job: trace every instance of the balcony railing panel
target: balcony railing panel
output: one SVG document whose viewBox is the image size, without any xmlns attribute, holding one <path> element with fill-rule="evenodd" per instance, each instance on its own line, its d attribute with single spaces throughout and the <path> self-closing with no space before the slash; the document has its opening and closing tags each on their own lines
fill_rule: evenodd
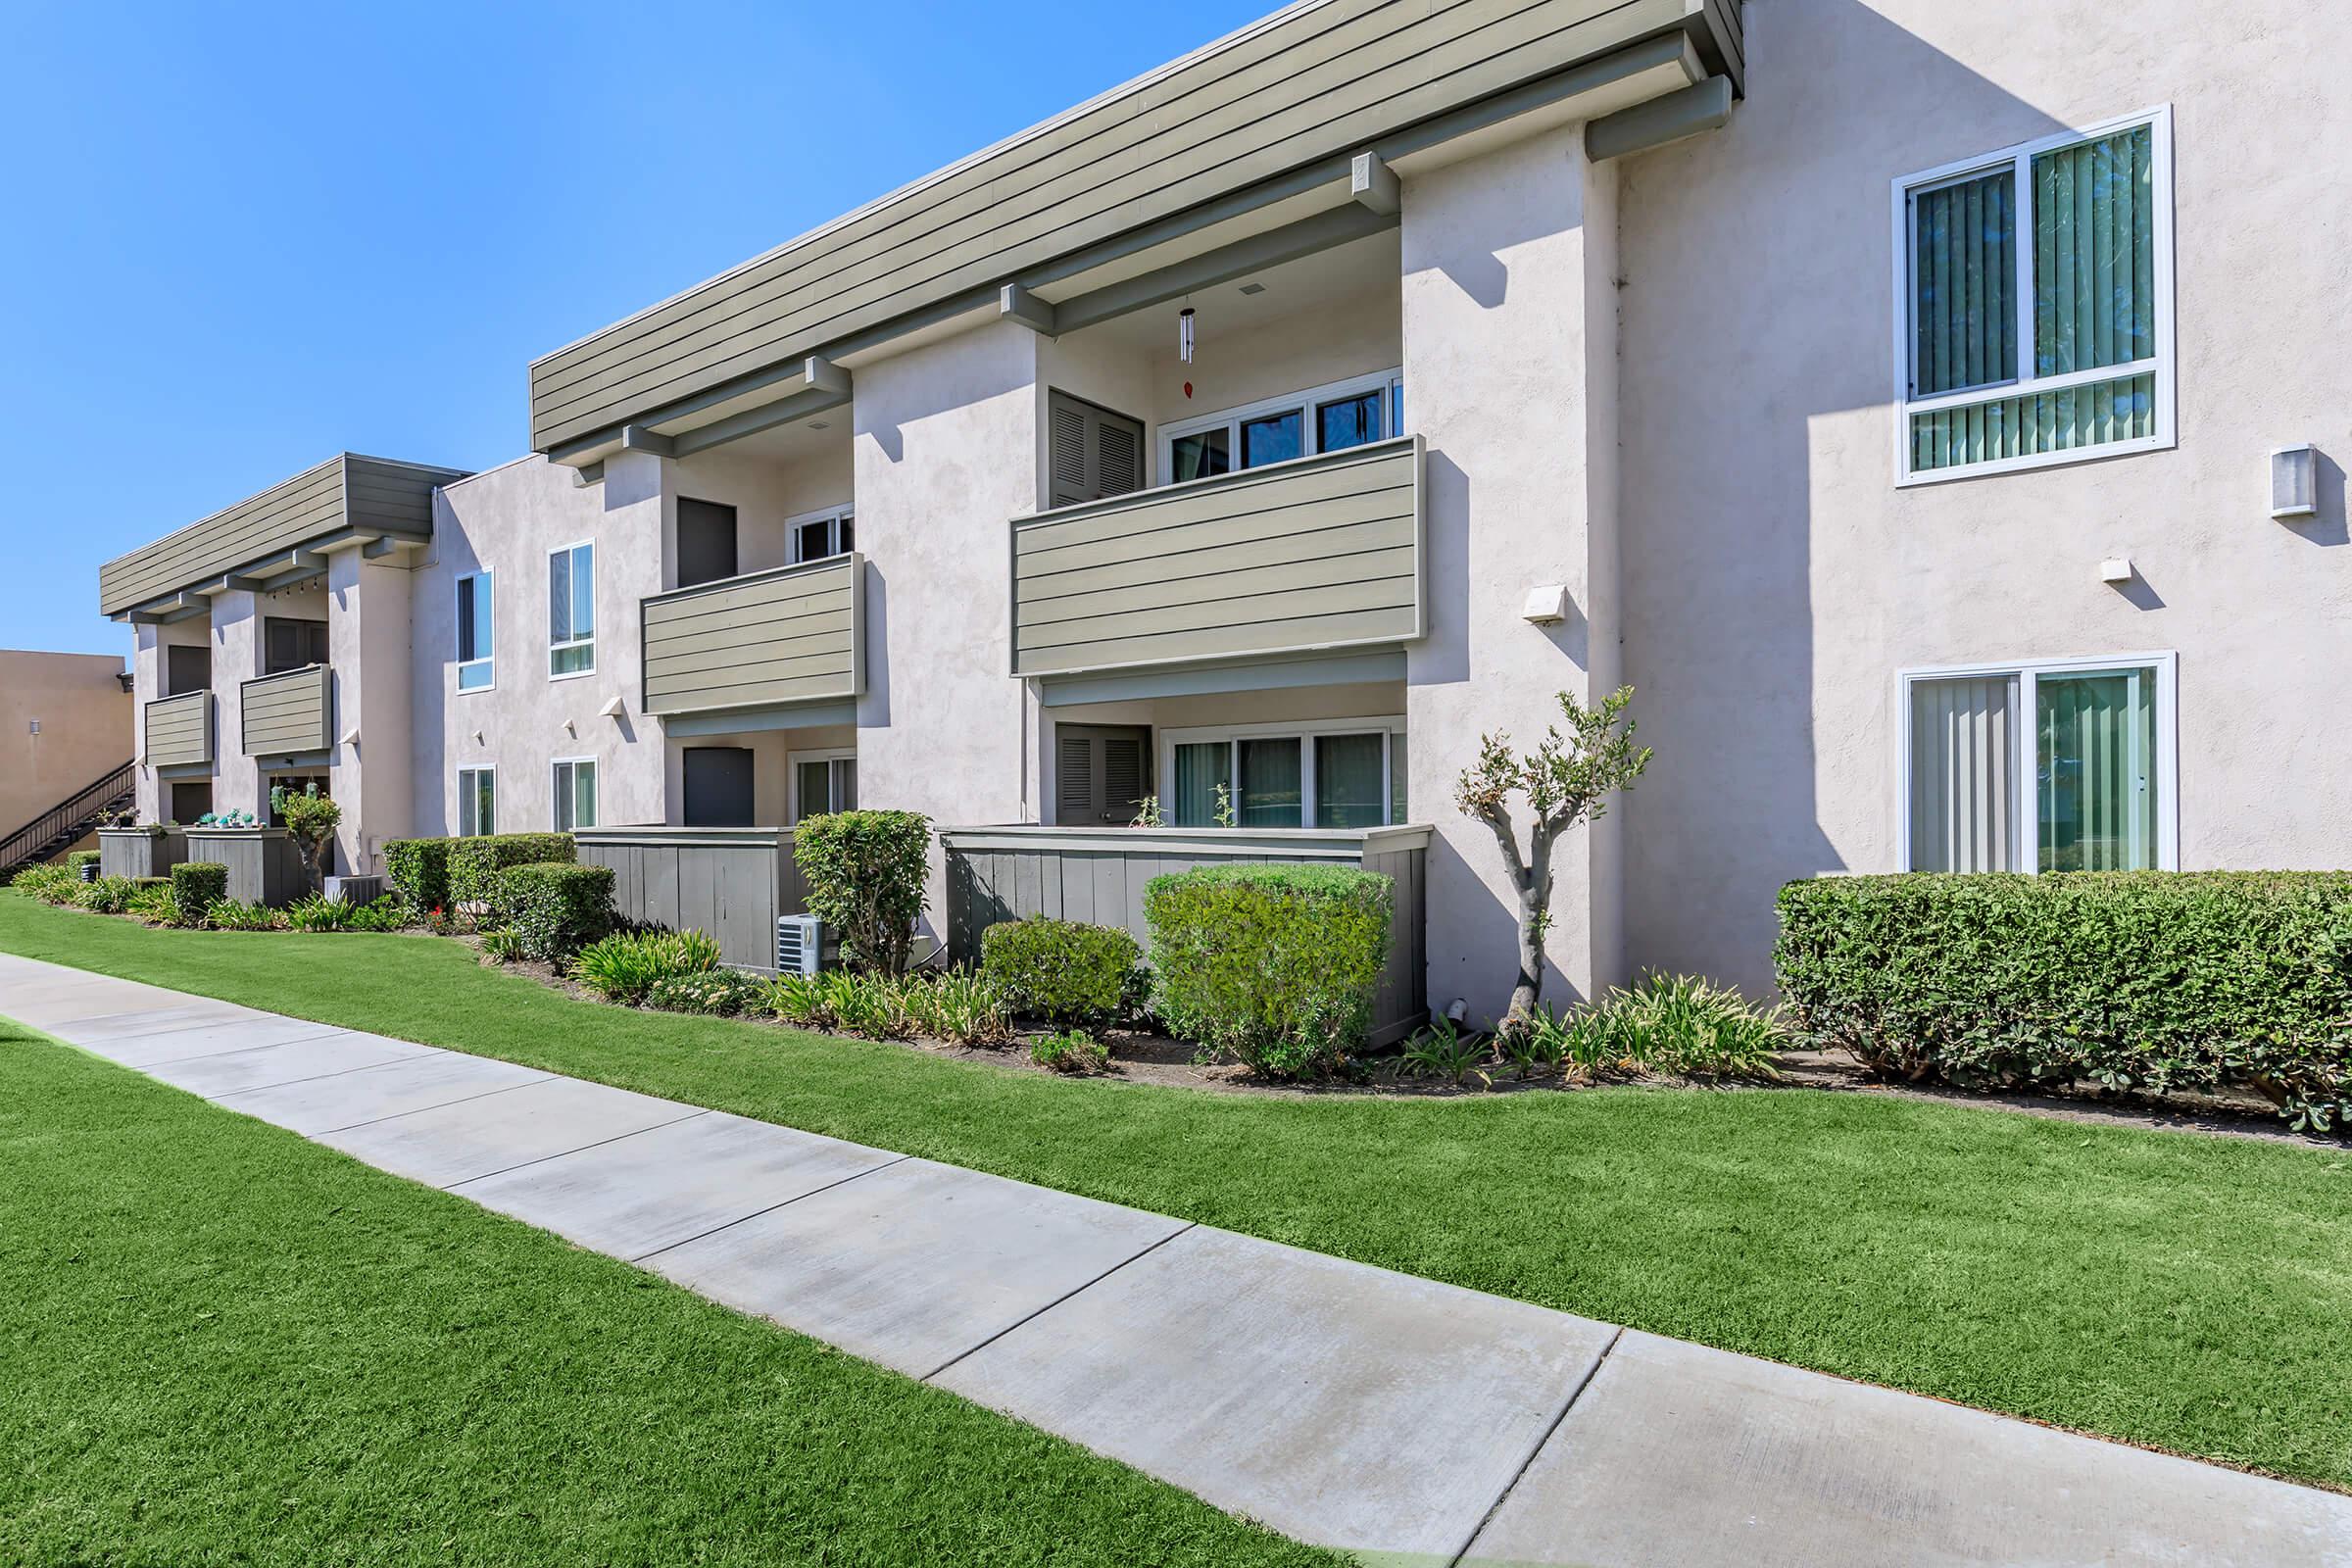
<svg viewBox="0 0 2352 1568">
<path fill-rule="evenodd" d="M 155 767 L 211 763 L 215 755 L 215 703 L 211 690 L 196 690 L 146 703 L 142 726 L 144 765 Z"/>
<path fill-rule="evenodd" d="M 1421 442 L 1416 436 L 1042 513 L 1012 524 L 1012 669 L 1024 677 L 1407 642 L 1423 633 Z"/>
<path fill-rule="evenodd" d="M 325 751 L 331 744 L 331 666 L 317 664 L 241 683 L 240 694 L 242 754 L 251 757 L 289 755 Z"/>
<path fill-rule="evenodd" d="M 644 707 L 650 714 L 676 714 L 854 698 L 863 690 L 861 557 L 854 553 L 809 564 L 735 577 L 649 598 L 642 604 Z"/>
</svg>

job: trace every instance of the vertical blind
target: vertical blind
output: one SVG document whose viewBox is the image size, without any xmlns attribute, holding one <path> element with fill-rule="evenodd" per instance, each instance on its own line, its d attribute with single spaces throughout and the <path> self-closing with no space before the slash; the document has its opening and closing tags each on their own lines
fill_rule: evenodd
<svg viewBox="0 0 2352 1568">
<path fill-rule="evenodd" d="M 2154 669 L 2137 669 L 2039 676 L 2036 681 L 2036 792 L 2039 868 L 2046 871 L 2149 869 L 2155 865 L 2156 801 L 2151 772 L 2155 749 Z"/>
<path fill-rule="evenodd" d="M 1910 686 L 1911 712 L 1910 851 L 1912 870 L 1944 872 L 2007 871 L 2017 864 L 2016 731 L 2017 676 L 1918 680 Z"/>
<path fill-rule="evenodd" d="M 2019 212 L 2016 165 L 1911 193 L 1911 397 L 1923 399 L 2018 381 L 2031 332 L 2031 376 L 2039 378 L 2144 363 L 2157 353 L 2155 131 L 2147 123 L 2034 155 L 2027 163 L 2026 212 Z M 1922 471 L 2144 438 L 2157 429 L 2156 377 L 2144 371 L 2068 388 L 1995 396 L 1975 404 L 1915 414 L 1910 419 L 1911 468 Z M 2033 294 L 2029 313 L 2017 299 L 2021 234 L 2028 245 Z"/>
</svg>

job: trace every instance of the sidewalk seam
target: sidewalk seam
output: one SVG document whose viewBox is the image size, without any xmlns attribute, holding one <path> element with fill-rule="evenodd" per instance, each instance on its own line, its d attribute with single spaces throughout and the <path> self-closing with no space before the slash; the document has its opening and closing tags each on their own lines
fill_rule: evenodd
<svg viewBox="0 0 2352 1568">
<path fill-rule="evenodd" d="M 1555 1434 L 1628 1331 L 1622 1327 L 1616 1327 L 1607 1343 L 1569 1394 L 1564 1403 L 1533 1445 L 1459 1548 L 1447 1561 L 1446 1568 L 1460 1568 L 1478 1540 L 1499 1512 L 1518 1484 Z"/>
<path fill-rule="evenodd" d="M 708 1107 L 688 1108 L 684 1115 L 572 1148 L 440 1185 L 442 1191 L 454 1193 L 457 1187 L 506 1174 L 587 1151 L 604 1147 L 713 1113 Z"/>
<path fill-rule="evenodd" d="M 955 1355 L 917 1380 L 928 1383 L 955 1365 L 1020 1329 L 1117 1272 L 1200 1226 L 1198 1221 L 1184 1223 L 1178 1229 L 1017 1320 Z"/>
<path fill-rule="evenodd" d="M 686 1246 L 829 1191 L 906 1161 L 915 1156 L 901 1154 L 880 1164 L 861 1170 L 731 1220 L 701 1233 L 624 1259 L 632 1265 L 642 1264 L 647 1260 Z"/>
</svg>

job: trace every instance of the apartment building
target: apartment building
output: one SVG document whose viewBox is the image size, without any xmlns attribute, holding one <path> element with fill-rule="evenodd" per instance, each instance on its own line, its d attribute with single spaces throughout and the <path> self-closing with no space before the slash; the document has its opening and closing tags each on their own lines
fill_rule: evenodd
<svg viewBox="0 0 2352 1568">
<path fill-rule="evenodd" d="M 1561 849 L 1549 951 L 1562 991 L 1586 992 L 1657 964 L 1768 987 L 1775 889 L 1790 877 L 1843 870 L 2341 865 L 2347 587 L 2341 451 L 2352 377 L 2331 190 L 2352 126 L 2326 66 L 2352 40 L 2352 13 L 2282 3 L 2145 11 L 1902 0 L 1316 0 L 1264 21 L 537 361 L 529 369 L 532 454 L 476 475 L 346 456 L 105 567 L 102 606 L 137 626 L 144 808 L 253 807 L 272 778 L 316 778 L 346 804 L 348 864 L 401 834 L 575 827 L 639 911 L 726 926 L 742 962 L 797 895 L 786 829 L 802 815 L 858 804 L 921 809 L 943 825 L 934 934 L 960 953 L 988 920 L 1034 910 L 1135 924 L 1149 875 L 1209 858 L 1331 859 L 1392 871 L 1401 909 L 1384 1021 L 1457 998 L 1491 1014 L 1512 979 L 1512 906 L 1488 831 L 1453 810 L 1451 782 L 1489 730 L 1536 738 L 1559 690 L 1590 700 L 1627 681 L 1656 760 L 1635 793 Z"/>
</svg>

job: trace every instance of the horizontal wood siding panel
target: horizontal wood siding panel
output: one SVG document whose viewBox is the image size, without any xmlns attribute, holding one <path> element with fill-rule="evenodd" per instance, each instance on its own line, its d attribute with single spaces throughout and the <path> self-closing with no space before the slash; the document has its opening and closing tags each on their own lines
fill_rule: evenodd
<svg viewBox="0 0 2352 1568">
<path fill-rule="evenodd" d="M 243 755 L 266 756 L 320 751 L 330 746 L 329 723 L 330 668 L 322 665 L 243 683 L 240 693 Z"/>
<path fill-rule="evenodd" d="M 254 497 L 106 564 L 100 569 L 100 612 L 111 614 L 210 580 L 237 568 L 312 543 L 351 526 L 420 534 L 430 534 L 432 488 L 463 476 L 463 470 L 425 467 L 350 455 L 340 455 Z"/>
<path fill-rule="evenodd" d="M 143 764 L 153 767 L 207 763 L 214 760 L 214 714 L 212 692 L 196 691 L 147 703 L 144 711 Z"/>
<path fill-rule="evenodd" d="M 1019 272 L 1348 153 L 1395 131 L 1662 33 L 1723 24 L 1704 0 L 1462 0 L 1450 5 L 1340 0 L 1300 13 L 806 237 L 535 363 L 532 373 L 533 445 L 545 451 L 747 376 L 772 372 L 844 337 L 990 287 Z"/>
<path fill-rule="evenodd" d="M 1417 637 L 1422 624 L 1418 438 L 1411 437 L 1247 473 L 1070 508 L 1012 524 L 1014 671 L 1023 675 L 1113 668 Z"/>
<path fill-rule="evenodd" d="M 643 702 L 649 713 L 672 714 L 857 696 L 861 685 L 860 612 L 862 558 L 855 555 L 822 564 L 766 573 L 648 600 L 644 606 Z"/>
</svg>

